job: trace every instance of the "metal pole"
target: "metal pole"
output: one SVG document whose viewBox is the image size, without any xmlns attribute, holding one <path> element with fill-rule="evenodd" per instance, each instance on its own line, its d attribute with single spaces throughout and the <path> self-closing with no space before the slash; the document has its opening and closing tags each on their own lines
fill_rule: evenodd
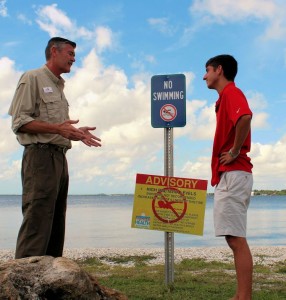
<svg viewBox="0 0 286 300">
<path fill-rule="evenodd" d="M 173 283 L 174 281 L 174 233 L 170 232 L 165 232 L 165 282 L 167 285 Z M 164 128 L 164 175 L 167 176 L 173 176 L 173 128 Z"/>
</svg>

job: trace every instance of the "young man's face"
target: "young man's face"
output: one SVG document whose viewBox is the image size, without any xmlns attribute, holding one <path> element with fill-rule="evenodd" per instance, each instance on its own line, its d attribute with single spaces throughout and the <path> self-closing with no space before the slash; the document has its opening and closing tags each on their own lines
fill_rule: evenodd
<svg viewBox="0 0 286 300">
<path fill-rule="evenodd" d="M 218 83 L 219 77 L 220 72 L 221 74 L 221 66 L 215 67 L 208 65 L 206 68 L 206 73 L 203 78 L 204 81 L 205 79 L 208 88 L 211 89 L 216 89 Z"/>
</svg>

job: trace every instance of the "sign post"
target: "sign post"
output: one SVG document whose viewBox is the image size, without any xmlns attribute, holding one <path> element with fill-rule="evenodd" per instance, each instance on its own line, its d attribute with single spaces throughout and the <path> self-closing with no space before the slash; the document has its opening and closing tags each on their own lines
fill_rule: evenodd
<svg viewBox="0 0 286 300">
<path fill-rule="evenodd" d="M 154 128 L 164 128 L 164 175 L 171 177 L 173 176 L 173 127 L 183 127 L 186 123 L 186 91 L 185 74 L 174 74 L 172 75 L 156 75 L 151 78 L 151 123 Z M 165 232 L 165 281 L 167 285 L 174 282 L 174 233 L 170 232 Z"/>
<path fill-rule="evenodd" d="M 165 232 L 165 282 L 167 285 L 173 283 L 174 281 L 174 233 L 172 232 Z M 164 175 L 170 177 L 174 176 L 173 175 L 173 128 L 164 128 L 164 162 L 165 160 L 164 167 Z"/>
</svg>

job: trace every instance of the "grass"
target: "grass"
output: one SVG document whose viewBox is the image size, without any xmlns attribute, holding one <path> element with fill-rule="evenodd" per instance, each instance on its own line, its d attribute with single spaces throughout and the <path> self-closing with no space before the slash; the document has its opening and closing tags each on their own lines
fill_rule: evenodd
<svg viewBox="0 0 286 300">
<path fill-rule="evenodd" d="M 167 286 L 165 283 L 165 269 L 164 265 L 149 265 L 148 262 L 155 257 L 146 255 L 148 256 L 125 256 L 93 258 L 78 262 L 85 270 L 97 277 L 101 285 L 118 290 L 125 294 L 131 300 L 161 300 L 193 300 L 205 299 L 212 300 L 229 299 L 234 295 L 236 283 L 234 265 L 215 261 L 209 262 L 199 259 L 185 259 L 174 266 L 174 283 Z M 254 269 L 253 300 L 271 300 L 286 299 L 286 263 L 280 262 L 270 267 L 259 264 L 255 265 Z"/>
</svg>

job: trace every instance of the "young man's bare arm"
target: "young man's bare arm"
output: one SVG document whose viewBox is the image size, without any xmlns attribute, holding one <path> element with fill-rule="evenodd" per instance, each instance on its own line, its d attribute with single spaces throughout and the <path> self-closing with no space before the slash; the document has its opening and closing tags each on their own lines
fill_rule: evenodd
<svg viewBox="0 0 286 300">
<path fill-rule="evenodd" d="M 237 122 L 235 129 L 235 136 L 234 143 L 231 149 L 227 152 L 223 152 L 220 157 L 220 163 L 223 164 L 227 164 L 231 162 L 236 159 L 240 152 L 240 150 L 250 130 L 250 126 L 252 117 L 251 115 L 243 115 Z"/>
</svg>

